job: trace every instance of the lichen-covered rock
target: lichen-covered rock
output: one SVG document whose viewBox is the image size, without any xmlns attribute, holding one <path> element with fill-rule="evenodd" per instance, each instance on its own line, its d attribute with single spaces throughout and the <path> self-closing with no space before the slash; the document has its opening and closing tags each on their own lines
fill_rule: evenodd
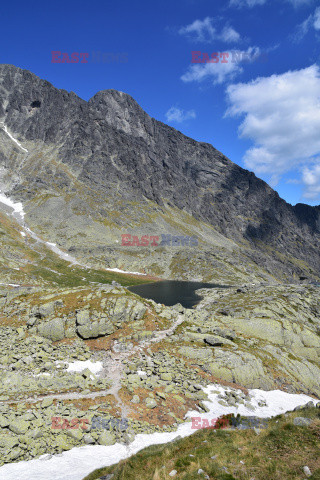
<svg viewBox="0 0 320 480">
<path fill-rule="evenodd" d="M 53 320 L 39 324 L 37 330 L 39 335 L 40 335 L 53 341 L 57 341 L 61 340 L 66 337 L 65 336 L 65 323 L 63 319 L 59 318 L 57 318 L 53 319 Z"/>
<path fill-rule="evenodd" d="M 53 400 L 50 398 L 45 398 L 42 402 L 41 404 L 41 408 L 46 408 L 50 407 L 53 403 Z"/>
<path fill-rule="evenodd" d="M 83 433 L 81 429 L 74 429 L 76 430 L 71 429 L 66 431 L 66 435 L 70 437 L 74 440 L 78 442 L 82 441 Z"/>
<path fill-rule="evenodd" d="M 146 407 L 150 409 L 152 409 L 156 407 L 157 405 L 157 403 L 155 399 L 148 397 L 147 399 L 146 397 L 145 403 Z"/>
<path fill-rule="evenodd" d="M 209 367 L 212 374 L 217 377 L 227 381 L 245 385 L 249 388 L 262 388 L 266 389 L 270 388 L 274 385 L 273 381 L 264 369 L 262 361 L 258 358 L 251 354 L 243 351 L 237 353 L 217 348 L 215 351 L 214 361 L 210 363 Z"/>
<path fill-rule="evenodd" d="M 115 435 L 107 431 L 104 431 L 99 435 L 98 440 L 99 445 L 103 445 L 107 446 L 112 445 L 116 443 Z"/>
<path fill-rule="evenodd" d="M 9 451 L 13 448 L 19 444 L 19 440 L 16 436 L 4 434 L 0 434 L 0 447 L 4 448 L 5 450 Z"/>
<path fill-rule="evenodd" d="M 312 421 L 312 419 L 304 417 L 297 417 L 293 419 L 293 424 L 297 426 L 309 426 Z"/>
<path fill-rule="evenodd" d="M 91 323 L 87 323 L 84 325 L 78 326 L 77 331 L 77 332 L 81 338 L 87 339 L 91 338 L 95 338 L 99 337 L 99 323 L 97 322 L 93 322 Z"/>
<path fill-rule="evenodd" d="M 78 310 L 76 316 L 76 331 L 79 336 L 84 339 L 97 338 L 100 336 L 110 335 L 125 323 L 132 321 L 139 321 L 143 316 L 146 310 L 145 304 L 127 296 L 111 296 L 104 299 L 103 306 L 103 313 L 93 310 L 91 311 L 87 309 Z"/>
<path fill-rule="evenodd" d="M 135 385 L 137 386 L 141 384 L 141 377 L 137 374 L 130 374 L 127 376 L 127 380 L 129 384 Z"/>
<path fill-rule="evenodd" d="M 178 352 L 182 355 L 192 359 L 198 360 L 202 362 L 207 362 L 212 360 L 213 356 L 213 354 L 211 350 L 204 348 L 185 347 L 181 347 Z"/>
<path fill-rule="evenodd" d="M 9 428 L 12 432 L 16 434 L 21 435 L 25 434 L 30 426 L 29 422 L 27 422 L 21 419 L 16 419 L 9 423 Z"/>
<path fill-rule="evenodd" d="M 78 325 L 84 325 L 90 321 L 90 314 L 88 309 L 84 309 L 86 310 L 79 310 L 76 315 L 77 326 Z"/>
</svg>

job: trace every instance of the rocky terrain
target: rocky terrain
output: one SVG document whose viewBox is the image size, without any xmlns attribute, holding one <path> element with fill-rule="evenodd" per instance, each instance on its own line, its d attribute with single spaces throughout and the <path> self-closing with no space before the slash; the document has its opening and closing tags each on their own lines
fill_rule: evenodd
<svg viewBox="0 0 320 480">
<path fill-rule="evenodd" d="M 320 291 L 316 286 L 248 286 L 226 289 L 207 289 L 200 291 L 203 298 L 196 308 L 186 309 L 179 305 L 168 307 L 141 298 L 118 285 L 48 288 L 2 289 L 0 300 L 0 361 L 1 375 L 0 398 L 0 457 L 2 463 L 34 458 L 40 455 L 58 453 L 81 444 L 113 445 L 117 440 L 129 444 L 137 433 L 174 430 L 184 419 L 185 413 L 194 409 L 205 413 L 207 395 L 203 389 L 207 384 L 218 383 L 231 387 L 232 394 L 219 396 L 221 405 L 243 405 L 254 414 L 255 410 L 247 388 L 259 388 L 265 390 L 281 389 L 290 393 L 303 393 L 320 398 Z M 96 424 L 98 416 L 108 424 Z M 59 427 L 54 428 L 56 417 Z"/>
</svg>

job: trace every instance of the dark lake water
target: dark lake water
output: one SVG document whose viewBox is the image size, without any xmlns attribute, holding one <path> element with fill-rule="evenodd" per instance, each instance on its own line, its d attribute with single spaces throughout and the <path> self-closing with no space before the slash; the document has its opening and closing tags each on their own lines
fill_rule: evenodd
<svg viewBox="0 0 320 480">
<path fill-rule="evenodd" d="M 191 308 L 201 300 L 201 296 L 197 295 L 195 291 L 201 288 L 228 288 L 228 286 L 210 283 L 166 280 L 157 282 L 129 287 L 130 291 L 139 295 L 144 298 L 153 300 L 158 303 L 161 303 L 167 306 L 171 306 L 179 303 L 186 308 Z"/>
</svg>

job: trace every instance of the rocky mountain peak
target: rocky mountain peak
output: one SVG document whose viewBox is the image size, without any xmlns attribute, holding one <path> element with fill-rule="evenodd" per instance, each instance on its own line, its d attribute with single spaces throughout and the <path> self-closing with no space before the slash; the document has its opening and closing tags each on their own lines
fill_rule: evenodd
<svg viewBox="0 0 320 480">
<path fill-rule="evenodd" d="M 148 134 L 152 133 L 152 120 L 149 116 L 129 94 L 113 89 L 109 89 L 107 90 L 103 90 L 94 95 L 89 101 L 89 106 L 93 109 L 95 114 L 99 114 L 103 120 L 117 129 L 134 136 L 141 137 L 146 139 Z"/>
</svg>

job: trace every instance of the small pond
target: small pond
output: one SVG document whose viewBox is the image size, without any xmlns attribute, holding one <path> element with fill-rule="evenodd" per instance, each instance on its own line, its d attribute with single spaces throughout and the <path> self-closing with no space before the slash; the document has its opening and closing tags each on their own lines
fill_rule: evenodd
<svg viewBox="0 0 320 480">
<path fill-rule="evenodd" d="M 157 303 L 161 303 L 167 306 L 171 306 L 179 303 L 186 308 L 191 308 L 201 300 L 201 297 L 194 292 L 197 290 L 203 288 L 229 288 L 229 286 L 210 283 L 185 281 L 166 280 L 157 282 L 129 287 L 130 291 L 139 295 L 144 298 L 153 300 Z"/>
</svg>

